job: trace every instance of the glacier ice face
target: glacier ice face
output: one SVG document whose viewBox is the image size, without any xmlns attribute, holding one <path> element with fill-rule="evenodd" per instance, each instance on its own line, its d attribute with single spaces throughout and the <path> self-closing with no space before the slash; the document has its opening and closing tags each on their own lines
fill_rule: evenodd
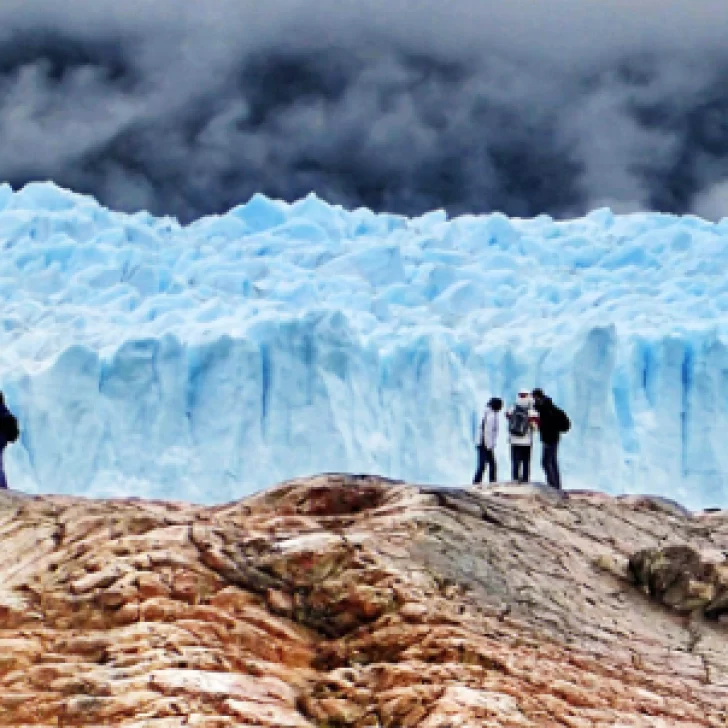
<svg viewBox="0 0 728 728">
<path fill-rule="evenodd" d="M 113 213 L 90 199 L 43 183 L 17 191 L 0 186 L 0 384 L 22 424 L 22 439 L 5 454 L 11 484 L 29 491 L 160 497 L 219 503 L 296 475 L 335 470 L 373 472 L 417 482 L 469 483 L 474 467 L 473 437 L 484 401 L 493 394 L 510 400 L 520 387 L 542 386 L 571 415 L 573 426 L 562 445 L 565 486 L 663 494 L 693 507 L 728 504 L 728 449 L 722 444 L 728 423 L 728 219 L 714 225 L 698 218 L 643 213 L 621 216 L 600 209 L 582 219 L 557 222 L 546 216 L 521 221 L 498 214 L 449 220 L 440 210 L 416 219 L 330 206 L 312 195 L 291 205 L 258 195 L 230 212 L 182 226 L 173 219 Z M 498 452 L 501 472 L 509 472 L 507 445 L 502 434 Z"/>
</svg>

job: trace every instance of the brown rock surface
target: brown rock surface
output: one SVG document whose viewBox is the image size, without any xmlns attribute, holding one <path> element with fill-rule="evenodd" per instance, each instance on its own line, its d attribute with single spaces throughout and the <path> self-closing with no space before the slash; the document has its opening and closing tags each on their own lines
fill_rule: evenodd
<svg viewBox="0 0 728 728">
<path fill-rule="evenodd" d="M 325 476 L 288 483 L 240 502 L 214 508 L 139 500 L 94 501 L 67 497 L 26 498 L 9 493 L 0 496 L 0 726 L 249 727 L 462 728 L 488 726 L 650 726 L 654 728 L 728 726 L 728 604 L 722 589 L 728 541 L 728 512 L 688 514 L 665 500 L 571 492 L 567 498 L 529 487 L 454 489 L 421 488 L 364 477 Z"/>
</svg>

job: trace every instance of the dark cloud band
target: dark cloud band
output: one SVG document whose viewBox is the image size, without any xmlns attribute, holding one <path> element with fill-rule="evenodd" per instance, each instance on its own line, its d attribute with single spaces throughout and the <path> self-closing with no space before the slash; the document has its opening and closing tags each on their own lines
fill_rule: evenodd
<svg viewBox="0 0 728 728">
<path fill-rule="evenodd" d="M 278 0 L 267 5 L 217 0 L 204 3 L 131 0 L 119 7 L 85 0 L 56 4 L 7 1 L 0 12 L 0 176 L 15 185 L 46 178 L 95 195 L 112 207 L 131 210 L 141 208 L 186 219 L 226 209 L 258 191 L 290 200 L 314 191 L 333 202 L 412 214 L 443 206 L 453 213 L 501 210 L 512 215 L 574 215 L 605 203 L 620 209 L 650 208 L 718 217 L 728 209 L 728 51 L 725 47 L 728 11 L 723 2 L 677 2 L 670 18 L 651 0 L 639 6 L 607 0 L 599 4 L 557 0 L 540 4 L 462 0 L 395 5 L 383 0 L 315 4 Z"/>
</svg>

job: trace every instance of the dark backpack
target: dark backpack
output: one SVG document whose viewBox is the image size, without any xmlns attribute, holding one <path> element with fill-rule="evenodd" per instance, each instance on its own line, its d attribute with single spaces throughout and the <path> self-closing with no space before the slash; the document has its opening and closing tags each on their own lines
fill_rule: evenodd
<svg viewBox="0 0 728 728">
<path fill-rule="evenodd" d="M 18 423 L 16 418 L 12 413 L 8 412 L 0 417 L 0 434 L 6 441 L 11 443 L 16 441 L 20 435 Z"/>
<path fill-rule="evenodd" d="M 529 412 L 528 408 L 516 404 L 511 414 L 509 420 L 509 433 L 512 435 L 521 437 L 526 435 L 529 429 Z"/>
<path fill-rule="evenodd" d="M 570 419 L 562 409 L 555 407 L 556 414 L 557 416 L 558 428 L 561 433 L 565 433 L 569 431 L 571 426 Z"/>
</svg>

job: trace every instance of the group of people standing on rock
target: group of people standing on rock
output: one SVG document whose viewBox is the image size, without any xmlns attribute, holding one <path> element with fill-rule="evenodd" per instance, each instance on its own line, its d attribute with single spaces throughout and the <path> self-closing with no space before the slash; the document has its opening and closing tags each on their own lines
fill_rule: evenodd
<svg viewBox="0 0 728 728">
<path fill-rule="evenodd" d="M 542 465 L 548 485 L 561 490 L 561 480 L 558 462 L 558 447 L 561 435 L 570 429 L 570 420 L 564 411 L 555 405 L 542 389 L 538 388 L 532 391 L 520 390 L 514 404 L 504 413 L 508 423 L 508 432 L 511 451 L 512 480 L 521 483 L 529 483 L 531 454 L 535 431 L 539 431 L 542 444 Z M 489 471 L 489 482 L 497 482 L 497 467 L 495 452 L 499 429 L 499 414 L 503 407 L 503 401 L 495 396 L 488 403 L 480 426 L 477 444 L 478 462 L 473 484 L 481 483 L 486 467 Z"/>
</svg>

